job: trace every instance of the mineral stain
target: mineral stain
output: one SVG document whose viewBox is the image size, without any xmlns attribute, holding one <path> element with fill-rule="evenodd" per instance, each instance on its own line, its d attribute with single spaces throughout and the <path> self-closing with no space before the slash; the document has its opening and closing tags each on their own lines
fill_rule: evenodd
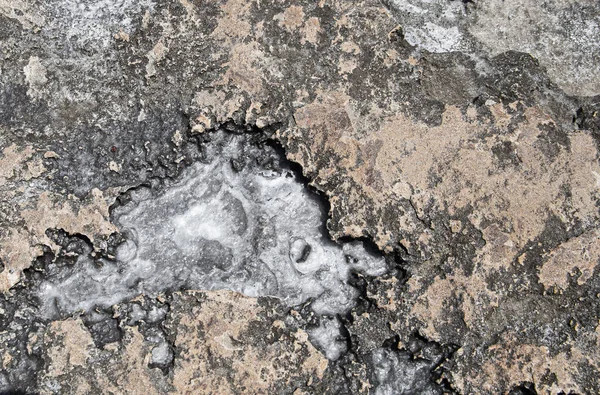
<svg viewBox="0 0 600 395">
<path fill-rule="evenodd" d="M 155 296 L 170 291 L 191 289 L 212 290 L 233 290 L 252 297 L 275 296 L 291 307 L 312 300 L 311 309 L 319 315 L 335 316 L 352 308 L 358 291 L 347 282 L 350 272 L 355 271 L 374 276 L 386 273 L 386 263 L 384 258 L 366 250 L 360 242 L 350 242 L 339 245 L 329 240 L 323 232 L 323 207 L 313 194 L 304 186 L 274 148 L 256 142 L 256 136 L 219 131 L 212 134 L 211 141 L 203 146 L 205 160 L 185 169 L 179 178 L 151 188 L 142 188 L 131 191 L 129 202 L 113 210 L 113 219 L 127 239 L 117 248 L 116 260 L 94 259 L 88 254 L 82 254 L 74 265 L 59 271 L 51 271 L 39 287 L 39 296 L 43 303 L 43 314 L 49 319 L 83 310 L 88 312 L 96 308 L 106 308 L 141 294 Z M 325 341 L 335 337 L 339 329 L 336 325 L 322 325 L 313 335 L 317 344 L 321 345 L 332 359 L 337 359 L 345 349 L 334 341 Z"/>
</svg>

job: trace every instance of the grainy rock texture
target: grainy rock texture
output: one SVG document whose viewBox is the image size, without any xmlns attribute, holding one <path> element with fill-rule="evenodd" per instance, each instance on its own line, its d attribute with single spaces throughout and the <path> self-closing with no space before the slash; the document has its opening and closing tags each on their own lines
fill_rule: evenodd
<svg viewBox="0 0 600 395">
<path fill-rule="evenodd" d="M 0 292 L 0 392 L 58 393 L 356 393 L 401 394 L 600 393 L 600 162 L 600 8 L 596 1 L 531 1 L 370 0 L 352 1 L 190 0 L 133 2 L 129 0 L 0 0 Z M 116 225 L 113 209 L 127 204 L 130 189 L 154 189 L 165 180 L 178 180 L 183 169 L 212 160 L 208 153 L 217 130 L 254 135 L 249 144 L 276 150 L 301 168 L 306 185 L 328 207 L 325 234 L 339 244 L 360 238 L 386 257 L 388 273 L 374 278 L 358 272 L 344 279 L 357 296 L 349 310 L 320 317 L 310 305 L 290 306 L 271 298 L 252 299 L 224 291 L 166 290 L 164 296 L 146 296 L 48 318 L 36 289 L 55 272 L 76 270 L 81 256 L 99 264 L 114 260 L 118 246 L 130 239 Z M 295 263 L 305 263 L 311 245 L 290 243 L 288 254 Z M 271 168 L 295 167 L 283 159 Z"/>
<path fill-rule="evenodd" d="M 280 320 L 284 317 L 273 301 L 261 301 L 230 292 L 221 291 L 209 293 L 193 292 L 175 293 L 168 302 L 169 310 L 162 322 L 165 341 L 152 346 L 152 336 L 144 336 L 144 322 L 133 319 L 131 311 L 142 311 L 150 305 L 150 301 L 140 298 L 125 306 L 115 306 L 115 317 L 122 321 L 129 319 L 133 325 L 122 325 L 123 334 L 119 343 L 111 343 L 102 348 L 97 348 L 92 335 L 78 317 L 52 322 L 33 346 L 45 349 L 46 367 L 38 378 L 40 392 L 45 393 L 130 393 L 149 394 L 172 393 L 200 393 L 209 389 L 213 393 L 280 393 L 289 385 L 301 385 L 319 386 L 329 361 L 309 343 L 307 333 Z M 166 375 L 151 365 L 163 348 L 167 354 L 175 350 L 175 359 L 169 368 L 173 373 Z"/>
</svg>

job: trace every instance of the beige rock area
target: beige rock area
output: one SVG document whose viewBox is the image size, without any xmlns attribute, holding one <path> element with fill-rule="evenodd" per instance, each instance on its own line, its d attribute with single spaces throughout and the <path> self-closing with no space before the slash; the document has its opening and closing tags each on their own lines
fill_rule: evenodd
<svg viewBox="0 0 600 395">
<path fill-rule="evenodd" d="M 86 236 L 100 249 L 108 236 L 118 230 L 109 220 L 109 207 L 119 192 L 116 188 L 105 192 L 94 189 L 83 199 L 67 194 L 63 194 L 47 191 L 47 181 L 52 179 L 52 171 L 45 167 L 44 162 L 51 161 L 56 155 L 53 151 L 37 152 L 31 146 L 19 147 L 14 144 L 3 150 L 0 159 L 0 188 L 3 204 L 0 208 L 0 212 L 7 220 L 0 229 L 0 259 L 7 265 L 0 275 L 0 291 L 6 291 L 19 282 L 22 271 L 30 266 L 33 260 L 44 253 L 43 245 L 56 252 L 60 247 L 53 242 L 45 232 L 49 229 L 60 229 L 71 234 L 78 234 Z"/>
<path fill-rule="evenodd" d="M 45 349 L 47 365 L 40 379 L 42 393 L 61 393 L 84 394 L 91 393 L 166 394 L 209 394 L 239 394 L 277 393 L 283 388 L 299 382 L 316 385 L 322 378 L 329 361 L 308 342 L 306 332 L 288 327 L 277 312 L 253 299 L 231 292 L 222 291 L 208 292 L 193 292 L 175 293 L 164 325 L 168 336 L 172 338 L 177 355 L 172 374 L 165 375 L 157 368 L 149 367 L 153 345 L 144 339 L 137 327 L 126 327 L 121 341 L 97 348 L 90 333 L 78 317 L 50 323 L 45 332 L 35 341 Z"/>
<path fill-rule="evenodd" d="M 374 213 L 383 213 L 404 199 L 410 201 L 415 211 L 395 218 L 378 217 L 379 222 L 371 226 L 375 240 L 383 250 L 390 241 L 400 240 L 408 251 L 419 251 L 426 259 L 412 271 L 406 288 L 397 300 L 383 297 L 380 307 L 392 310 L 399 320 L 391 323 L 392 329 L 402 336 L 408 328 L 415 328 L 426 337 L 443 343 L 466 336 L 488 339 L 497 333 L 497 326 L 504 327 L 502 335 L 490 347 L 482 346 L 469 351 L 483 355 L 484 364 L 476 369 L 463 349 L 454 356 L 459 369 L 452 375 L 454 385 L 463 393 L 499 393 L 523 382 L 533 382 L 540 393 L 586 393 L 587 387 L 579 383 L 580 366 L 597 372 L 599 356 L 594 347 L 588 348 L 589 338 L 564 343 L 565 351 L 553 354 L 547 347 L 520 343 L 510 326 L 516 311 L 535 308 L 528 290 L 535 286 L 535 277 L 506 279 L 501 288 L 489 286 L 495 277 L 502 277 L 524 266 L 532 247 L 547 229 L 549 217 L 557 217 L 567 228 L 581 226 L 582 234 L 555 246 L 540 257 L 539 280 L 547 294 L 559 293 L 568 288 L 571 276 L 579 286 L 592 277 L 600 261 L 598 231 L 598 152 L 592 136 L 586 130 L 565 135 L 565 144 L 549 152 L 544 145 L 544 135 L 554 128 L 552 119 L 537 108 L 523 108 L 519 102 L 505 107 L 496 103 L 489 107 L 494 117 L 487 121 L 470 119 L 473 109 L 446 108 L 441 125 L 432 128 L 397 116 L 383 119 L 378 130 L 358 138 L 352 123 L 352 101 L 341 93 L 330 93 L 298 111 L 295 116 L 299 128 L 281 133 L 282 137 L 294 142 L 298 148 L 290 157 L 310 170 L 318 158 L 333 157 L 337 158 L 315 169 L 318 174 L 313 183 L 330 193 L 333 213 L 343 213 L 341 235 L 362 236 Z M 467 226 L 476 230 L 484 240 L 472 255 L 472 267 L 462 269 L 458 263 L 461 257 L 435 251 L 435 228 L 442 227 L 457 235 L 464 234 Z M 446 217 L 424 228 L 420 219 L 443 212 Z M 524 117 L 516 123 L 511 114 L 518 106 Z M 448 317 L 450 310 L 463 319 L 460 325 Z M 555 375 L 556 381 L 544 385 L 544 376 Z M 389 232 L 393 222 L 401 232 Z M 525 301 L 515 299 L 518 294 L 527 295 Z M 448 268 L 437 275 L 440 266 Z"/>
</svg>

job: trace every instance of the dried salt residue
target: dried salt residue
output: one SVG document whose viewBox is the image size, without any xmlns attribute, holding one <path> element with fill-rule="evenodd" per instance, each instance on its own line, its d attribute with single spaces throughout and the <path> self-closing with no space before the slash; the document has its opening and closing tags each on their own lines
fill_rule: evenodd
<svg viewBox="0 0 600 395">
<path fill-rule="evenodd" d="M 312 299 L 312 308 L 317 314 L 333 316 L 346 311 L 353 306 L 358 291 L 346 282 L 352 270 L 371 275 L 382 275 L 386 270 L 385 260 L 366 251 L 360 242 L 336 245 L 323 234 L 323 207 L 291 171 L 281 166 L 279 156 L 274 149 L 250 144 L 251 136 L 216 132 L 206 147 L 207 163 L 198 163 L 185 170 L 179 179 L 157 188 L 146 188 L 131 192 L 131 202 L 114 210 L 113 218 L 127 239 L 118 249 L 117 259 L 95 261 L 87 255 L 81 255 L 76 264 L 66 269 L 50 271 L 39 292 L 47 318 L 80 310 L 89 311 L 97 307 L 108 307 L 139 294 L 156 295 L 170 290 L 191 289 L 215 290 L 222 289 L 234 290 L 249 296 L 276 296 L 292 307 Z M 322 319 L 323 325 L 313 331 L 313 336 L 331 359 L 336 359 L 346 348 L 338 341 L 329 341 L 339 329 L 331 319 Z"/>
</svg>

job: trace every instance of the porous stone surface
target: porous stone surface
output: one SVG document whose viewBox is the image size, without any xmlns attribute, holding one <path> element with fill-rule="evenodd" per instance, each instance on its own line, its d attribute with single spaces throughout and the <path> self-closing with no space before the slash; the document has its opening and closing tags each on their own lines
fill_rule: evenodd
<svg viewBox="0 0 600 395">
<path fill-rule="evenodd" d="M 295 1 L 245 0 L 111 1 L 0 0 L 0 293 L 0 392 L 65 393 L 334 393 L 413 394 L 600 393 L 600 229 L 599 224 L 600 74 L 600 10 L 595 1 L 465 1 L 427 0 Z M 259 169 L 296 175 L 299 190 L 322 201 L 324 228 L 314 218 L 298 227 L 333 240 L 331 249 L 342 251 L 355 238 L 372 247 L 359 250 L 373 262 L 386 262 L 384 270 L 349 270 L 339 277 L 353 299 L 344 309 L 322 312 L 310 297 L 296 299 L 267 290 L 253 298 L 232 293 L 213 282 L 200 291 L 188 282 L 148 295 L 139 275 L 119 300 L 70 310 L 57 307 L 51 315 L 40 287 L 62 273 L 77 273 L 103 284 L 95 271 L 105 271 L 133 238 L 117 217 L 143 190 L 149 208 L 160 206 L 165 185 L 177 185 L 203 166 L 219 163 L 211 151 L 222 133 L 252 135 L 229 165 L 245 180 L 256 180 L 239 165 L 260 162 Z M 259 246 L 275 237 L 259 237 L 247 250 L 279 248 L 301 279 L 325 279 L 328 272 L 304 267 L 313 247 L 304 241 Z M 134 230 L 155 229 L 138 237 L 155 237 L 156 248 L 168 255 L 167 241 L 179 238 L 160 224 L 173 219 L 166 208 L 155 216 L 140 214 Z M 272 212 L 268 196 L 254 212 Z M 201 227 L 206 212 L 187 228 Z M 348 267 L 358 263 L 346 253 Z M 246 184 L 247 197 L 257 192 Z M 64 305 L 79 306 L 77 297 Z"/>
</svg>

